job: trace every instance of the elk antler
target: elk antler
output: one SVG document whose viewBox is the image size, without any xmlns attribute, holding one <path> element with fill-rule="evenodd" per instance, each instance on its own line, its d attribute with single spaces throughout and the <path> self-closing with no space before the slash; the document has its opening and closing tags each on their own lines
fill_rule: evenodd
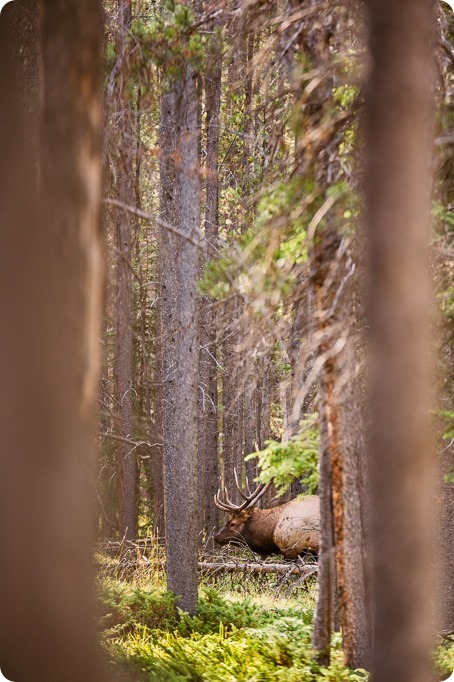
<svg viewBox="0 0 454 682">
<path fill-rule="evenodd" d="M 265 484 L 259 484 L 253 493 L 248 490 L 249 494 L 247 495 L 241 488 L 238 479 L 236 469 L 234 469 L 235 482 L 237 489 L 244 501 L 241 505 L 236 505 L 230 500 L 226 489 L 224 486 L 224 500 L 221 499 L 221 495 L 220 488 L 214 498 L 215 505 L 220 509 L 231 513 L 243 511 L 244 510 L 250 508 L 256 504 L 269 488 L 272 482 Z"/>
</svg>

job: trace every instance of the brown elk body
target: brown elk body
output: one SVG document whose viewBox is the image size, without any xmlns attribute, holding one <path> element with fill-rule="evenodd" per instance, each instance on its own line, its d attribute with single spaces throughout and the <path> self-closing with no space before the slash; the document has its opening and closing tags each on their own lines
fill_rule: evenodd
<svg viewBox="0 0 454 682">
<path fill-rule="evenodd" d="M 231 514 L 229 521 L 214 538 L 218 544 L 223 545 L 233 542 L 249 545 L 250 549 L 264 556 L 274 553 L 282 553 L 285 559 L 290 560 L 295 559 L 306 550 L 318 550 L 319 542 L 320 512 L 320 505 L 318 496 L 307 496 L 300 500 L 294 500 L 270 509 L 255 509 L 254 505 L 269 486 L 260 486 L 254 493 L 246 496 L 236 484 L 245 502 L 240 505 L 233 505 L 225 494 L 226 501 L 221 500 L 219 493 L 215 498 L 216 505 L 221 509 Z"/>
</svg>

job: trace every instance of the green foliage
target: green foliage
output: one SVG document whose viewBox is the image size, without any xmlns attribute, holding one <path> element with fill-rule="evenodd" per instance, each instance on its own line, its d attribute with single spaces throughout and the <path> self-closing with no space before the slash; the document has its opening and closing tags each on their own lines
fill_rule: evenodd
<svg viewBox="0 0 454 682">
<path fill-rule="evenodd" d="M 301 181 L 297 178 L 275 184 L 263 193 L 256 209 L 256 215 L 253 227 L 237 237 L 235 244 L 231 244 L 222 251 L 221 257 L 208 264 L 200 284 L 201 291 L 215 298 L 227 297 L 235 289 L 252 301 L 256 314 L 265 313 L 269 305 L 275 308 L 291 293 L 297 274 L 294 268 L 295 264 L 307 262 L 308 256 L 306 238 L 308 216 L 299 210 L 302 193 Z M 228 187 L 220 197 L 225 201 L 238 202 L 240 189 Z"/>
<path fill-rule="evenodd" d="M 201 67 L 203 60 L 203 48 L 201 39 L 199 35 L 190 31 L 190 26 L 192 19 L 190 8 L 184 7 L 183 13 L 178 10 L 183 6 L 177 5 L 174 13 L 160 16 L 152 23 L 143 24 L 140 20 L 133 21 L 132 33 L 140 39 L 142 58 L 146 61 L 150 60 L 165 70 L 165 77 L 167 84 L 184 76 L 187 66 L 191 66 L 197 70 Z"/>
<path fill-rule="evenodd" d="M 181 615 L 178 631 L 181 636 L 188 637 L 195 633 L 206 635 L 222 630 L 226 633 L 238 629 L 252 627 L 263 620 L 263 614 L 248 597 L 240 602 L 228 601 L 218 592 L 212 588 L 205 588 L 202 592 L 198 605 L 198 612 L 196 616 L 192 617 L 185 614 Z"/>
<path fill-rule="evenodd" d="M 298 605 L 279 608 L 256 604 L 250 599 L 235 601 L 211 589 L 202 592 L 199 601 L 199 611 L 197 617 L 181 614 L 180 620 L 169 618 L 166 612 L 171 599 L 162 592 L 161 601 L 155 593 L 147 606 L 156 609 L 161 605 L 162 618 L 158 625 L 149 626 L 152 616 L 143 610 L 145 599 L 143 592 L 129 589 L 118 585 L 113 604 L 121 604 L 125 612 L 124 621 L 131 623 L 130 613 L 134 612 L 135 624 L 116 637 L 105 637 L 105 647 L 114 663 L 132 668 L 141 679 L 151 681 L 262 682 L 271 681 L 292 682 L 321 680 L 358 682 L 368 680 L 365 671 L 351 671 L 343 667 L 339 636 L 334 638 L 332 665 L 328 668 L 317 666 L 310 651 L 313 612 Z M 112 607 L 112 587 L 107 600 Z M 139 614 L 148 619 L 140 624 Z"/>
<path fill-rule="evenodd" d="M 434 658 L 437 670 L 444 679 L 446 676 L 451 675 L 454 670 L 454 643 L 451 638 L 442 645 L 438 647 L 435 653 Z"/>
<path fill-rule="evenodd" d="M 449 286 L 437 294 L 437 302 L 439 306 L 439 310 L 444 317 L 447 323 L 454 320 L 454 286 Z"/>
<path fill-rule="evenodd" d="M 201 35 L 194 30 L 194 17 L 191 6 L 169 2 L 162 13 L 155 14 L 145 19 L 141 18 L 133 20 L 130 31 L 126 37 L 126 52 L 128 56 L 129 80 L 126 90 L 132 93 L 136 82 L 143 82 L 143 76 L 152 63 L 164 70 L 164 77 L 167 84 L 183 76 L 188 66 L 192 67 L 196 70 L 200 70 L 204 57 L 204 48 Z M 105 56 L 107 65 L 112 67 L 117 58 L 117 46 L 113 43 L 108 43 Z"/>
<path fill-rule="evenodd" d="M 440 410 L 436 413 L 443 421 L 445 428 L 443 436 L 443 440 L 450 440 L 454 439 L 454 411 L 446 410 Z"/>
<path fill-rule="evenodd" d="M 308 261 L 309 253 L 308 230 L 315 229 L 321 234 L 326 224 L 324 207 L 329 204 L 331 220 L 335 218 L 343 223 L 359 212 L 359 201 L 357 196 L 343 180 L 335 183 L 322 194 L 317 192 L 310 181 L 296 177 L 283 182 L 277 182 L 263 192 L 257 205 L 254 225 L 222 250 L 220 257 L 208 263 L 199 284 L 200 291 L 217 299 L 226 297 L 237 291 L 249 304 L 256 316 L 270 318 L 282 316 L 285 303 L 292 295 L 300 279 L 301 269 Z M 226 191 L 233 193 L 233 187 Z"/>
<path fill-rule="evenodd" d="M 176 599 L 171 593 L 160 590 L 146 590 L 139 588 L 134 588 L 126 583 L 109 581 L 103 584 L 98 600 L 101 612 L 100 622 L 105 636 L 110 637 L 124 635 L 143 627 L 151 628 L 172 628 L 176 622 Z"/>
<path fill-rule="evenodd" d="M 358 86 L 350 84 L 343 84 L 333 89 L 333 99 L 334 103 L 342 109 L 350 109 L 355 102 L 358 96 L 359 90 Z"/>
<path fill-rule="evenodd" d="M 261 451 L 247 455 L 246 460 L 257 457 L 261 472 L 260 479 L 263 483 L 273 480 L 276 486 L 277 494 L 281 495 L 287 490 L 294 478 L 300 479 L 310 493 L 316 493 L 319 481 L 318 462 L 319 443 L 320 437 L 318 425 L 318 414 L 305 414 L 300 425 L 299 433 L 286 442 L 266 441 L 267 447 Z"/>
<path fill-rule="evenodd" d="M 442 225 L 448 232 L 454 232 L 454 212 L 449 207 L 445 205 L 440 202 L 434 202 L 432 209 L 432 215 L 438 225 Z"/>
</svg>

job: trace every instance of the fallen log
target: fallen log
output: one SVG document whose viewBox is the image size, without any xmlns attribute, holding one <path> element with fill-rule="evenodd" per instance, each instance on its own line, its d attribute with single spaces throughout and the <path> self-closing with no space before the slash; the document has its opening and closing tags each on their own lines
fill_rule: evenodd
<svg viewBox="0 0 454 682">
<path fill-rule="evenodd" d="M 237 572 L 260 573 L 276 573 L 292 575 L 299 575 L 306 579 L 318 572 L 318 564 L 313 564 L 304 566 L 300 566 L 293 564 L 287 565 L 280 563 L 245 563 L 225 562 L 221 563 L 209 562 L 198 562 L 198 569 L 205 572 Z"/>
</svg>

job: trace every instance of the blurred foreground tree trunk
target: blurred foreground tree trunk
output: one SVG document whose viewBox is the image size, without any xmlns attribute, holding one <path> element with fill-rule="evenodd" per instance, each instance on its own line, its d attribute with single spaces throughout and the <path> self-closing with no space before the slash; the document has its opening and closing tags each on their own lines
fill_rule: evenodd
<svg viewBox="0 0 454 682">
<path fill-rule="evenodd" d="M 15 72 L 8 59 L 8 39 L 4 9 L 0 19 L 0 90 L 2 97 L 0 132 L 0 254 L 3 351 L 0 358 L 3 390 L 0 416 L 3 445 L 0 460 L 0 538 L 3 554 L 0 570 L 0 666 L 7 679 L 42 682 L 94 682 L 100 678 L 96 641 L 92 579 L 92 546 L 95 511 L 95 406 L 97 387 L 102 289 L 102 256 L 99 216 L 101 189 L 101 129 L 100 62 L 102 38 L 102 16 L 99 3 L 92 0 L 42 0 L 41 9 L 42 112 L 40 138 L 40 181 L 42 205 L 36 196 L 36 173 L 17 97 Z"/>
<path fill-rule="evenodd" d="M 430 343 L 429 334 L 430 304 L 428 268 L 432 175 L 432 138 L 434 107 L 435 6 L 434 0 L 405 0 L 397 4 L 389 0 L 368 0 L 371 67 L 366 96 L 366 222 L 368 245 L 370 344 L 370 404 L 371 426 L 370 440 L 373 614 L 374 627 L 373 682 L 425 682 L 431 678 L 432 617 L 431 612 L 432 495 L 433 459 L 429 422 L 430 400 Z"/>
</svg>

